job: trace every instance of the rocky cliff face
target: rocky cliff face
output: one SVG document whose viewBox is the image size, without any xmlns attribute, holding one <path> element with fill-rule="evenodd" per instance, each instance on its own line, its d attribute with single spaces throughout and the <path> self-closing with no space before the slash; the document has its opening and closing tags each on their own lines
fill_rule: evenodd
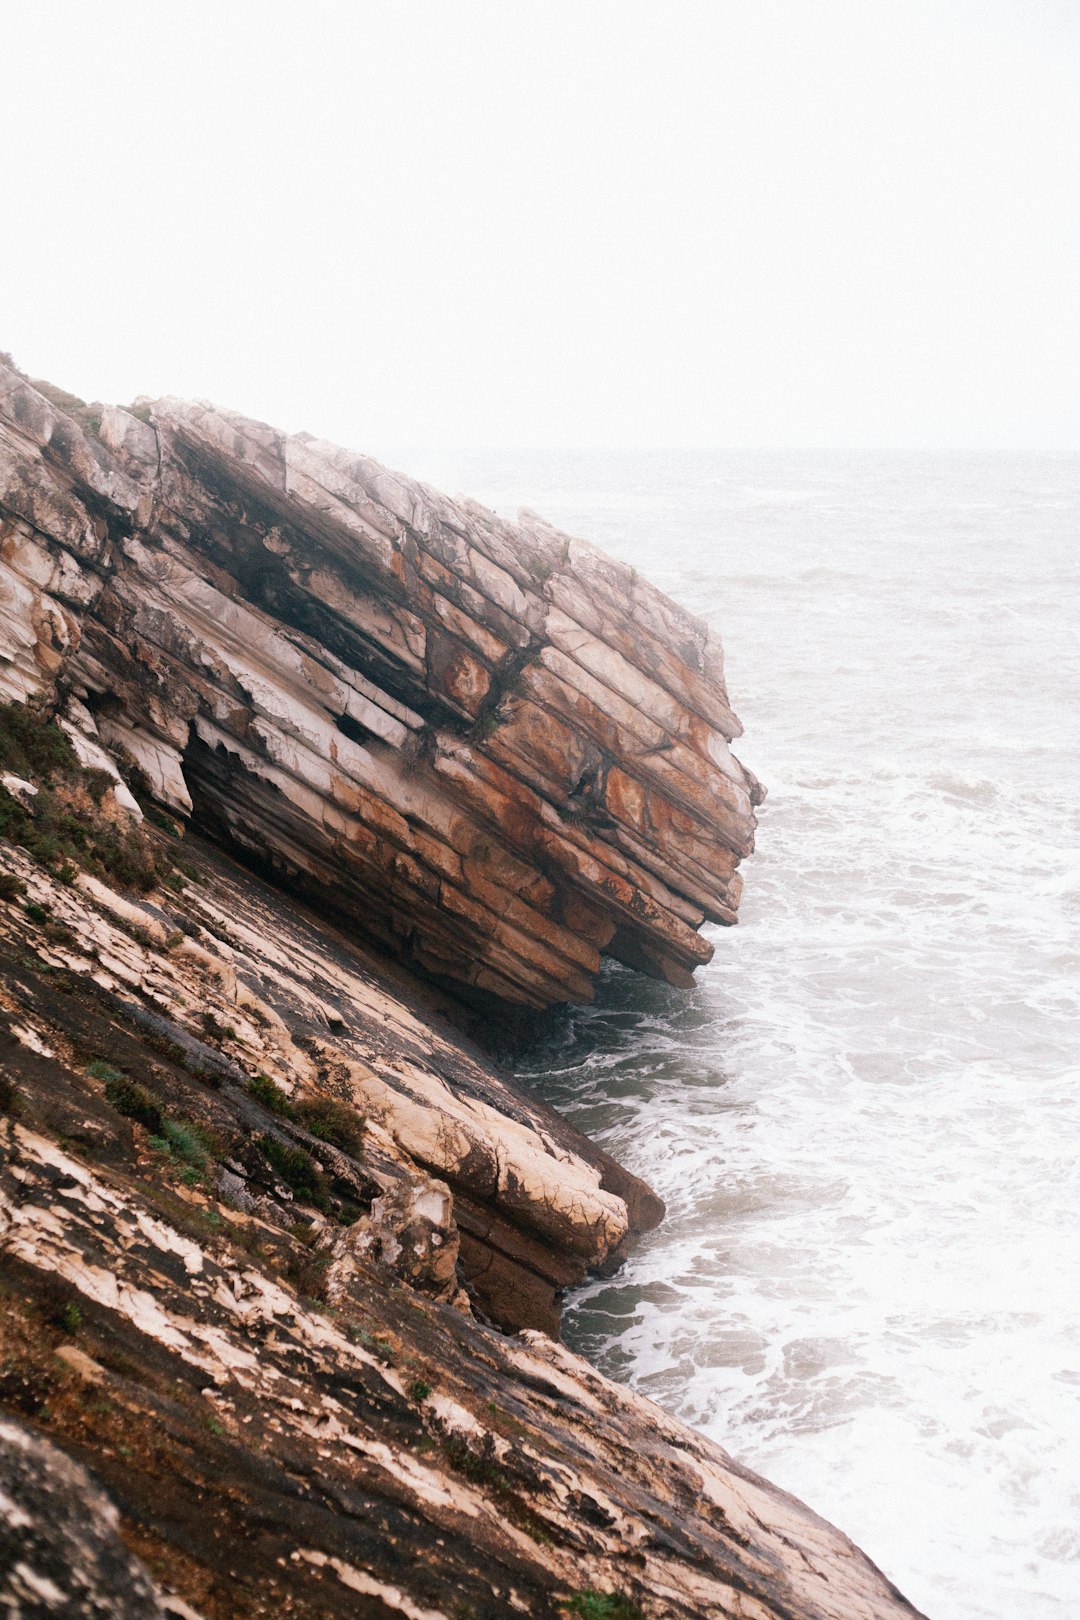
<svg viewBox="0 0 1080 1620">
<path fill-rule="evenodd" d="M 661 1217 L 654 1194 L 513 1082 L 448 1021 L 445 985 L 499 1010 L 588 995 L 601 951 L 678 981 L 708 951 L 695 931 L 704 917 L 734 920 L 737 857 L 749 847 L 755 786 L 726 750 L 736 729 L 704 630 L 616 565 L 534 520 L 513 527 L 330 448 L 175 401 L 83 423 L 12 371 L 3 375 L 0 514 L 0 1030 L 0 1601 L 12 1615 L 100 1613 L 103 1600 L 130 1615 L 535 1617 L 889 1620 L 914 1612 L 846 1538 L 648 1403 L 609 1383 L 557 1344 L 558 1294 Z"/>
<path fill-rule="evenodd" d="M 736 921 L 739 859 L 751 849 L 758 787 L 728 747 L 740 729 L 727 700 L 719 648 L 704 627 L 618 563 L 532 517 L 510 523 L 467 501 L 454 502 L 352 453 L 203 406 L 163 399 L 132 413 L 105 409 L 96 435 L 83 430 L 17 373 L 0 369 L 0 586 L 8 605 L 3 690 L 22 699 L 59 683 L 70 724 L 90 741 L 135 762 L 155 799 L 250 852 L 418 969 L 492 1001 L 534 1007 L 589 998 L 602 953 L 680 985 L 711 953 L 700 924 Z"/>
</svg>

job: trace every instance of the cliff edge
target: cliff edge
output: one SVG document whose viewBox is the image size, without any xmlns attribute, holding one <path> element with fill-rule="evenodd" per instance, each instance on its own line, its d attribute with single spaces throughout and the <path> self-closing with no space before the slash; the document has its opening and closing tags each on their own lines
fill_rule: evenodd
<svg viewBox="0 0 1080 1620">
<path fill-rule="evenodd" d="M 0 371 L 0 1335 L 0 1597 L 9 1613 L 206 1616 L 536 1617 L 899 1620 L 913 1609 L 842 1534 L 640 1397 L 610 1383 L 557 1343 L 559 1295 L 663 1214 L 656 1195 L 513 1081 L 448 1018 L 447 989 L 497 1018 L 589 994 L 603 952 L 679 983 L 707 956 L 702 920 L 733 921 L 758 790 L 726 746 L 735 732 L 715 648 L 701 626 L 610 559 L 530 518 L 514 526 L 331 447 L 178 401 L 99 412 L 7 368 Z"/>
<path fill-rule="evenodd" d="M 0 584 L 14 613 L 0 693 L 24 700 L 60 680 L 71 726 L 135 764 L 156 801 L 223 834 L 416 969 L 491 1001 L 536 1008 L 589 998 L 603 953 L 682 986 L 712 950 L 697 932 L 704 921 L 734 923 L 739 895 L 738 860 L 751 849 L 758 787 L 728 747 L 740 729 L 727 699 L 719 647 L 703 625 L 620 564 L 532 517 L 510 523 L 470 501 L 453 501 L 351 452 L 202 405 L 167 399 L 141 404 L 138 415 L 108 407 L 89 433 L 16 372 L 0 368 L 0 498 L 5 514 Z"/>
</svg>

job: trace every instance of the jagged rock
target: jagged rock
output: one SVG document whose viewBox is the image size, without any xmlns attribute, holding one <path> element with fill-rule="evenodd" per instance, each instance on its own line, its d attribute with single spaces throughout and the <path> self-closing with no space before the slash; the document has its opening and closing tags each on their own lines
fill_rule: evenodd
<svg viewBox="0 0 1080 1620">
<path fill-rule="evenodd" d="M 97 437 L 84 433 L 14 372 L 0 371 L 0 690 L 21 697 L 60 686 L 95 743 L 137 765 L 155 798 L 260 858 L 413 966 L 485 1000 L 535 1007 L 588 998 L 603 953 L 681 985 L 712 950 L 697 932 L 704 921 L 734 923 L 739 895 L 738 860 L 751 849 L 758 786 L 729 751 L 739 729 L 724 688 L 720 651 L 704 626 L 613 560 L 525 513 L 513 524 L 468 501 L 455 502 L 353 453 L 202 405 L 167 399 L 143 407 L 150 423 L 110 407 Z"/>
<path fill-rule="evenodd" d="M 85 873 L 65 883 L 13 848 L 0 846 L 0 866 L 20 878 L 49 924 L 35 924 L 24 910 L 0 907 L 0 948 L 24 1012 L 34 1006 L 39 1046 L 53 1053 L 73 1038 L 113 1054 L 119 1049 L 117 1031 L 91 1007 L 66 1031 L 73 1004 L 50 993 L 48 973 L 74 974 L 145 1039 L 174 1056 L 183 1112 L 202 1111 L 213 1128 L 273 1134 L 284 1149 L 308 1153 L 346 1190 L 356 1224 L 314 1236 L 330 1291 L 345 1288 L 354 1251 L 380 1261 L 406 1282 L 438 1297 L 453 1298 L 463 1280 L 483 1314 L 507 1328 L 536 1327 L 558 1334 L 558 1295 L 658 1221 L 664 1206 L 647 1187 L 536 1099 L 517 1090 L 508 1075 L 446 1022 L 421 990 L 388 977 L 387 966 L 305 916 L 286 896 L 188 834 L 182 844 L 184 886 L 138 902 Z M 340 1100 L 364 1120 L 362 1165 L 283 1115 L 267 1114 L 247 1088 L 258 1077 L 277 1087 L 289 1106 L 321 1094 Z M 251 1179 L 250 1168 L 229 1154 L 214 1175 L 225 1202 L 243 1214 L 264 1211 L 290 1192 L 279 1176 Z M 31 994 L 33 953 L 44 955 L 42 995 Z M 97 1140 L 94 1123 L 82 1120 L 78 1133 Z"/>
</svg>

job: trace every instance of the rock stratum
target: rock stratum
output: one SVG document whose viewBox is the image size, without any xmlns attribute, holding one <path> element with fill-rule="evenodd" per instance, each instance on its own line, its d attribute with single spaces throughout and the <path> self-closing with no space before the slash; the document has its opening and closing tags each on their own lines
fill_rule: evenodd
<svg viewBox="0 0 1080 1620">
<path fill-rule="evenodd" d="M 72 725 L 137 764 L 157 801 L 226 835 L 411 965 L 490 1000 L 536 1008 L 589 998 L 603 954 L 681 986 L 712 953 L 700 925 L 735 922 L 740 886 L 737 864 L 751 850 L 758 785 L 729 750 L 740 728 L 727 699 L 719 647 L 704 626 L 617 561 L 531 517 L 512 523 L 469 501 L 452 501 L 359 455 L 203 405 L 169 400 L 102 412 L 97 434 L 88 433 L 10 368 L 0 374 L 0 498 L 5 516 L 0 580 L 14 625 L 2 673 L 7 695 L 26 699 L 62 677 Z"/>
<path fill-rule="evenodd" d="M 656 1195 L 516 1083 L 460 1026 L 464 1001 L 495 1023 L 590 993 L 604 954 L 680 985 L 709 952 L 700 924 L 733 921 L 759 790 L 727 748 L 738 730 L 705 629 L 621 566 L 531 517 L 512 525 L 345 452 L 203 406 L 171 401 L 101 411 L 0 368 L 0 1225 L 0 1603 L 18 1615 L 345 1616 L 448 1620 L 579 1614 L 597 1620 L 896 1620 L 916 1612 L 842 1534 L 639 1396 L 611 1383 L 558 1343 L 558 1295 L 662 1217 Z"/>
</svg>

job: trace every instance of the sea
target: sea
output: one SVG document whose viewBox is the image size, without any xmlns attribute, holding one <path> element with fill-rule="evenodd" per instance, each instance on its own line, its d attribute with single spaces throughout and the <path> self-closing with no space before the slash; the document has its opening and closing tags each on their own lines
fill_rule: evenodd
<svg viewBox="0 0 1080 1620">
<path fill-rule="evenodd" d="M 1080 457 L 1030 453 L 465 451 L 398 459 L 413 472 L 512 516 L 522 504 L 617 555 L 707 621 L 724 642 L 729 693 L 746 729 L 735 750 L 769 787 L 737 928 L 712 930 L 716 955 L 685 993 L 610 966 L 592 1007 L 566 1009 L 520 1064 L 528 1083 L 664 1196 L 669 1214 L 613 1278 L 593 1281 L 566 1301 L 565 1338 L 607 1373 L 647 1394 L 840 1526 L 932 1620 L 1075 1620 L 1080 1601 Z"/>
</svg>

